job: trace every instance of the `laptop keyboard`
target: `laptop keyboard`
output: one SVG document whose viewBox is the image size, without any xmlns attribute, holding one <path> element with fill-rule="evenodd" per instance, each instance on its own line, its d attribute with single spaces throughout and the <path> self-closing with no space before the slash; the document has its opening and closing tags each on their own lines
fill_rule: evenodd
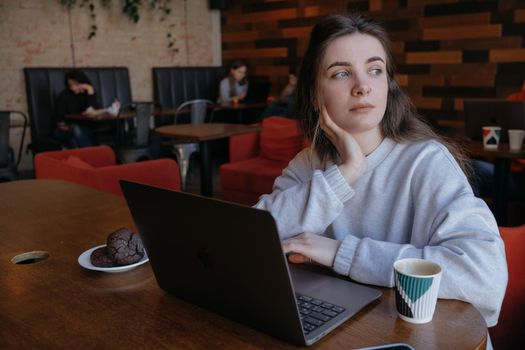
<svg viewBox="0 0 525 350">
<path fill-rule="evenodd" d="M 307 334 L 329 321 L 344 311 L 344 308 L 329 303 L 322 300 L 303 295 L 296 294 L 296 298 L 304 333 Z"/>
</svg>

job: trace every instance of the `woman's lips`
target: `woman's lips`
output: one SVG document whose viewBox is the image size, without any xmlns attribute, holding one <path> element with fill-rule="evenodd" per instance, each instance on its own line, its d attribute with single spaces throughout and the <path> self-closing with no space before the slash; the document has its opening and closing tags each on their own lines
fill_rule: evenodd
<svg viewBox="0 0 525 350">
<path fill-rule="evenodd" d="M 370 104 L 359 104 L 354 106 L 349 110 L 352 112 L 362 113 L 367 112 L 374 108 L 374 106 Z"/>
</svg>

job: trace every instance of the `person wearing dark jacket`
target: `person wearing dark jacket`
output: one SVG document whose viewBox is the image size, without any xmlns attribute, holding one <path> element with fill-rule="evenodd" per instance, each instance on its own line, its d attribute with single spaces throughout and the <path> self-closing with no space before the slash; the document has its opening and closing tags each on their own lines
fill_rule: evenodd
<svg viewBox="0 0 525 350">
<path fill-rule="evenodd" d="M 66 115 L 71 114 L 84 114 L 99 107 L 96 93 L 89 79 L 83 71 L 76 69 L 72 69 L 67 72 L 65 76 L 65 89 L 61 92 L 56 101 L 55 124 L 54 136 L 69 147 L 74 148 L 91 146 L 92 144 L 89 128 L 66 120 Z"/>
</svg>

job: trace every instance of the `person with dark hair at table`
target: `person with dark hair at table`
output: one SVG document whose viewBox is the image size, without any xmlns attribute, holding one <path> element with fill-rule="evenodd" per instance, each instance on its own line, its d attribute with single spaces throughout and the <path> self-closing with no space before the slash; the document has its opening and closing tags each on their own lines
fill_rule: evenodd
<svg viewBox="0 0 525 350">
<path fill-rule="evenodd" d="M 91 129 L 84 123 L 70 122 L 65 119 L 68 114 L 81 114 L 88 118 L 95 118 L 100 115 L 106 113 L 116 117 L 120 108 L 120 103 L 117 99 L 107 108 L 99 109 L 99 106 L 96 92 L 88 77 L 82 70 L 76 69 L 72 69 L 66 72 L 64 80 L 65 88 L 58 97 L 56 102 L 55 119 L 56 128 L 54 133 L 55 137 L 70 148 L 85 147 L 91 146 L 93 143 L 91 139 Z"/>
<path fill-rule="evenodd" d="M 295 96 L 297 81 L 297 77 L 292 70 L 289 75 L 287 84 L 282 91 L 280 97 L 274 101 L 269 105 L 268 105 L 262 113 L 262 118 L 274 116 L 280 116 L 288 118 L 295 118 Z"/>
<path fill-rule="evenodd" d="M 328 16 L 313 27 L 298 76 L 296 112 L 310 145 L 295 156 L 274 182 L 272 193 L 261 196 L 256 208 L 269 211 L 275 220 L 284 252 L 292 263 L 316 263 L 361 283 L 389 287 L 394 287 L 393 262 L 405 258 L 420 258 L 438 263 L 444 270 L 439 290 L 439 298 L 463 300 L 472 304 L 481 312 L 488 326 L 496 325 L 507 284 L 507 270 L 504 245 L 495 219 L 484 201 L 474 196 L 467 177 L 469 161 L 459 149 L 436 134 L 417 112 L 409 98 L 395 80 L 395 70 L 388 35 L 380 25 L 361 15 Z"/>
<path fill-rule="evenodd" d="M 66 115 L 71 114 L 80 114 L 99 108 L 96 92 L 87 75 L 82 71 L 78 69 L 72 69 L 65 73 L 64 83 L 66 88 L 61 92 L 56 101 L 55 118 L 55 122 L 56 128 L 54 133 L 55 137 L 70 148 L 85 147 L 91 146 L 92 142 L 89 129 L 84 125 L 66 121 Z"/>
<path fill-rule="evenodd" d="M 228 76 L 221 80 L 219 87 L 219 95 L 218 104 L 225 105 L 236 104 L 245 98 L 248 90 L 247 67 L 243 61 L 239 60 L 234 60 L 230 66 Z"/>
</svg>

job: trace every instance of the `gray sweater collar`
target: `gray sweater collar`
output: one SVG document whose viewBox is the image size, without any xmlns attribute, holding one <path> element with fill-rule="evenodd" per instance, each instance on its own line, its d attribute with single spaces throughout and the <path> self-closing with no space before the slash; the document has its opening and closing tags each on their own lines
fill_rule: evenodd
<svg viewBox="0 0 525 350">
<path fill-rule="evenodd" d="M 366 157 L 368 165 L 366 172 L 372 171 L 376 167 L 387 157 L 394 148 L 396 146 L 396 142 L 390 138 L 385 137 L 378 147 L 371 153 Z"/>
</svg>

